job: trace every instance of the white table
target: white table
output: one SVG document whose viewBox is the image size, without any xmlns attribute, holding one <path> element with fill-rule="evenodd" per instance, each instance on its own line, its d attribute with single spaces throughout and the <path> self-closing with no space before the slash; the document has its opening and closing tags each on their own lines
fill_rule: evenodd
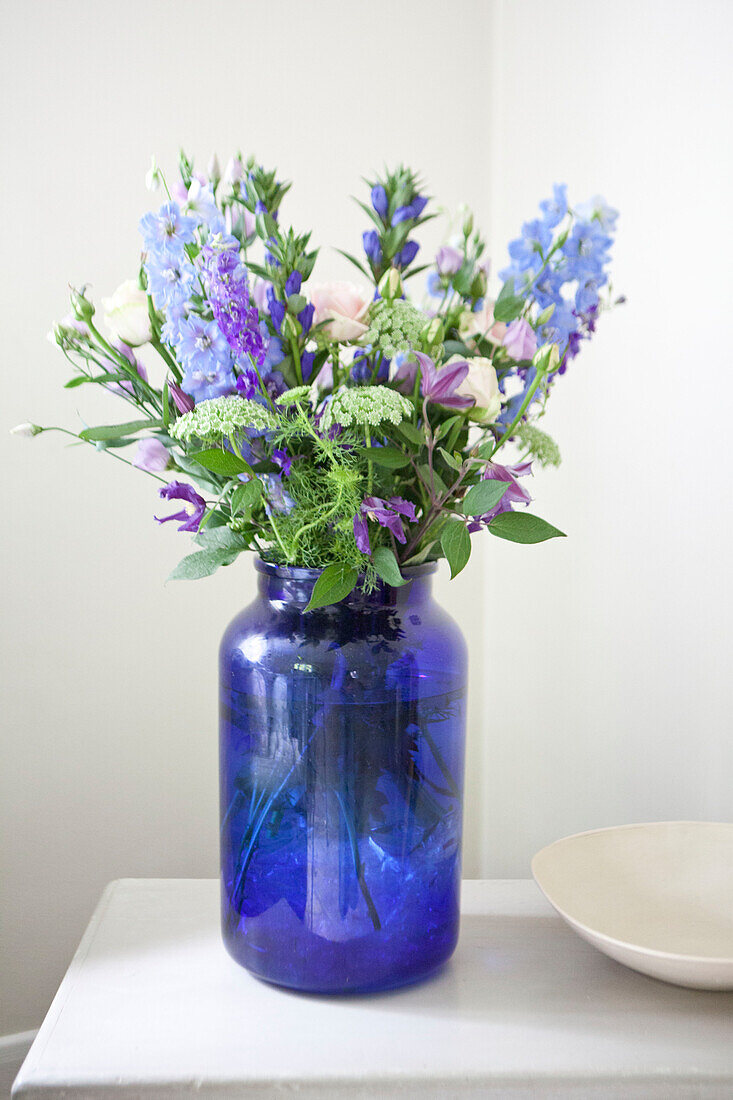
<svg viewBox="0 0 733 1100">
<path fill-rule="evenodd" d="M 342 999 L 293 994 L 256 981 L 229 958 L 219 940 L 218 884 L 211 880 L 121 880 L 108 887 L 15 1084 L 14 1095 L 29 1100 L 65 1098 L 260 1097 L 295 1095 L 301 1100 L 348 1098 L 541 1098 L 677 1100 L 733 1097 L 733 995 L 687 991 L 636 974 L 604 957 L 574 935 L 555 915 L 531 881 L 474 881 L 464 883 L 462 936 L 455 956 L 441 974 L 425 983 L 391 993 Z"/>
</svg>

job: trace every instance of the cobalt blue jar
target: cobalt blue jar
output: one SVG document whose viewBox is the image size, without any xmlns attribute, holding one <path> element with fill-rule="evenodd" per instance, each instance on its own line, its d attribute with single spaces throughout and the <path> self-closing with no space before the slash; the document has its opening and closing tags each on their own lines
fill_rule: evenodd
<svg viewBox="0 0 733 1100">
<path fill-rule="evenodd" d="M 457 626 L 431 598 L 433 563 L 407 570 L 408 583 L 398 589 L 383 585 L 367 595 L 357 590 L 338 604 L 303 614 L 320 571 L 281 567 L 257 561 L 259 596 L 229 625 L 221 644 L 221 828 L 223 937 L 235 960 L 262 979 L 305 992 L 342 993 L 387 989 L 423 978 L 452 955 L 458 936 L 467 659 L 465 643 Z"/>
</svg>

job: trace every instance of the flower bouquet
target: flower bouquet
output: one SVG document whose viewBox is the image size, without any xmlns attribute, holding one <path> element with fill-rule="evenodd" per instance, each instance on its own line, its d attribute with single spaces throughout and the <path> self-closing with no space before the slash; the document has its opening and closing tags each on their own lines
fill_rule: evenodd
<svg viewBox="0 0 733 1100">
<path fill-rule="evenodd" d="M 182 579 L 204 578 L 250 549 L 258 556 L 261 595 L 231 625 L 222 644 L 222 843 L 225 940 L 234 957 L 265 978 L 299 988 L 338 991 L 397 985 L 431 970 L 451 953 L 457 934 L 466 655 L 460 633 L 429 597 L 429 573 L 446 557 L 453 577 L 468 563 L 473 537 L 482 531 L 518 543 L 538 543 L 562 533 L 528 509 L 531 465 L 558 465 L 559 448 L 539 425 L 553 389 L 612 301 L 607 269 L 617 214 L 599 198 L 571 209 L 560 185 L 511 244 L 499 292 L 492 298 L 484 242 L 469 213 L 430 263 L 421 264 L 417 232 L 433 214 L 421 180 L 404 166 L 369 181 L 361 256 L 344 253 L 364 284 L 311 282 L 318 251 L 280 217 L 288 185 L 252 160 L 233 158 L 222 175 L 216 159 L 202 175 L 182 153 L 177 180 L 169 184 L 154 163 L 148 183 L 164 192 L 162 205 L 140 221 L 143 249 L 139 274 L 103 302 L 105 335 L 85 287 L 71 292 L 72 313 L 54 327 L 53 337 L 74 370 L 67 387 L 97 384 L 135 408 L 130 420 L 78 430 L 23 425 L 26 433 L 61 430 L 160 481 L 160 523 L 176 522 L 197 544 L 170 575 Z M 422 303 L 406 295 L 427 271 Z"/>
</svg>

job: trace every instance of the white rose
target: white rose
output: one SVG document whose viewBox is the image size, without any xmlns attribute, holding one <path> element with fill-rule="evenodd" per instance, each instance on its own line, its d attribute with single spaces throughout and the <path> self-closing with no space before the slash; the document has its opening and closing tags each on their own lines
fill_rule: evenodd
<svg viewBox="0 0 733 1100">
<path fill-rule="evenodd" d="M 501 398 L 496 371 L 489 359 L 480 357 L 470 358 L 454 355 L 444 366 L 458 362 L 466 362 L 468 366 L 468 374 L 456 389 L 457 395 L 474 398 L 475 406 L 467 411 L 467 416 L 480 423 L 492 423 L 501 411 Z"/>
<path fill-rule="evenodd" d="M 310 298 L 315 310 L 314 319 L 316 324 L 327 322 L 323 330 L 329 340 L 336 342 L 356 342 L 366 333 L 368 326 L 363 321 L 371 301 L 370 295 L 349 282 L 329 282 L 310 287 Z"/>
<path fill-rule="evenodd" d="M 152 335 L 146 294 L 134 280 L 127 280 L 121 284 L 110 298 L 102 299 L 105 322 L 115 337 L 131 347 L 137 347 L 150 341 Z"/>
</svg>

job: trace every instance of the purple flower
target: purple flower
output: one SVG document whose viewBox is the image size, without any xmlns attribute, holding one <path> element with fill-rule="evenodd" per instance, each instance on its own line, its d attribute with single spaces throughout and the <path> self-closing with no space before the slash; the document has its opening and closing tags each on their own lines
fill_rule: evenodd
<svg viewBox="0 0 733 1100">
<path fill-rule="evenodd" d="M 287 296 L 299 293 L 302 282 L 302 275 L 297 271 L 293 271 L 288 277 L 285 286 L 285 292 Z"/>
<path fill-rule="evenodd" d="M 304 383 L 307 383 L 310 379 L 312 374 L 315 357 L 315 352 L 306 352 L 301 353 L 301 370 Z"/>
<path fill-rule="evenodd" d="M 298 314 L 298 319 L 302 327 L 304 335 L 308 333 L 312 325 L 314 316 L 315 308 L 312 303 L 308 303 Z"/>
<path fill-rule="evenodd" d="M 517 478 L 531 475 L 532 461 L 524 461 L 513 465 L 503 466 L 497 463 L 488 462 L 482 475 L 482 480 L 498 480 L 507 483 L 509 487 L 500 501 L 491 511 L 475 519 L 467 526 L 470 533 L 477 531 L 482 524 L 486 524 L 498 514 L 512 510 L 512 504 L 527 504 L 531 502 L 532 498 L 528 490 L 518 483 Z"/>
<path fill-rule="evenodd" d="M 168 388 L 177 411 L 182 415 L 190 411 L 195 407 L 195 403 L 193 399 L 189 394 L 185 393 L 177 383 L 169 381 Z"/>
<path fill-rule="evenodd" d="M 399 224 L 406 221 L 419 218 L 427 203 L 428 199 L 417 194 L 410 204 L 401 206 L 397 209 L 393 218 L 393 224 Z"/>
<path fill-rule="evenodd" d="M 373 208 L 382 220 L 385 221 L 388 210 L 388 198 L 384 186 L 380 184 L 373 186 L 371 193 L 371 200 Z"/>
<path fill-rule="evenodd" d="M 178 512 L 165 517 L 154 517 L 159 524 L 171 521 L 182 521 L 179 526 L 178 531 L 198 531 L 202 519 L 206 510 L 205 500 L 195 491 L 191 485 L 177 481 L 173 481 L 159 490 L 159 496 L 163 499 L 169 500 L 178 499 L 186 502 L 188 506 Z"/>
<path fill-rule="evenodd" d="M 147 372 L 144 366 L 136 357 L 132 348 L 121 341 L 115 341 L 112 346 L 127 359 L 143 381 L 147 381 L 148 377 Z M 110 392 L 119 393 L 127 393 L 133 396 L 134 392 L 133 380 L 125 379 L 123 381 L 108 383 L 106 387 Z"/>
<path fill-rule="evenodd" d="M 389 530 L 400 543 L 405 543 L 406 539 L 401 518 L 402 515 L 410 522 L 415 522 L 417 518 L 414 505 L 400 497 L 392 497 L 387 500 L 380 498 L 369 496 L 363 499 L 359 512 L 354 516 L 353 527 L 357 547 L 362 553 L 371 554 L 371 549 L 368 532 L 367 519 L 371 519 Z"/>
<path fill-rule="evenodd" d="M 208 298 L 215 318 L 230 347 L 239 355 L 249 355 L 260 364 L 264 357 L 263 341 L 259 329 L 259 319 L 257 309 L 251 305 L 246 266 L 240 261 L 237 246 L 221 250 L 208 245 L 203 250 L 204 259 L 203 272 Z"/>
<path fill-rule="evenodd" d="M 399 268 L 405 268 L 414 260 L 419 250 L 419 245 L 416 241 L 408 240 L 395 258 L 394 263 Z"/>
<path fill-rule="evenodd" d="M 149 438 L 138 441 L 135 455 L 132 460 L 132 465 L 146 472 L 155 473 L 164 471 L 170 463 L 170 455 L 166 447 L 158 440 L 154 438 Z"/>
<path fill-rule="evenodd" d="M 415 356 L 418 361 L 422 377 L 421 388 L 422 395 L 431 403 L 462 410 L 473 406 L 474 402 L 473 398 L 458 395 L 455 391 L 468 375 L 469 367 L 467 362 L 458 362 L 437 370 L 432 360 L 422 353 L 414 352 Z"/>
<path fill-rule="evenodd" d="M 441 275 L 452 275 L 457 273 L 460 269 L 463 263 L 463 254 L 456 248 L 449 245 L 444 245 L 438 250 L 435 260 L 438 271 Z"/>
<path fill-rule="evenodd" d="M 286 304 L 276 298 L 274 290 L 271 285 L 267 292 L 267 302 L 269 311 L 273 326 L 278 334 L 280 333 L 282 324 L 286 313 Z"/>
<path fill-rule="evenodd" d="M 532 359 L 537 349 L 536 335 L 532 327 L 525 318 L 517 318 L 508 325 L 502 343 L 514 360 L 520 361 Z"/>
<path fill-rule="evenodd" d="M 283 449 L 275 448 L 272 453 L 272 459 L 280 468 L 284 476 L 289 476 L 291 472 L 292 464 L 293 459 Z"/>
<path fill-rule="evenodd" d="M 376 230 L 372 229 L 364 232 L 362 238 L 364 251 L 368 258 L 374 263 L 379 263 L 382 257 L 382 251 L 379 236 Z"/>
</svg>

